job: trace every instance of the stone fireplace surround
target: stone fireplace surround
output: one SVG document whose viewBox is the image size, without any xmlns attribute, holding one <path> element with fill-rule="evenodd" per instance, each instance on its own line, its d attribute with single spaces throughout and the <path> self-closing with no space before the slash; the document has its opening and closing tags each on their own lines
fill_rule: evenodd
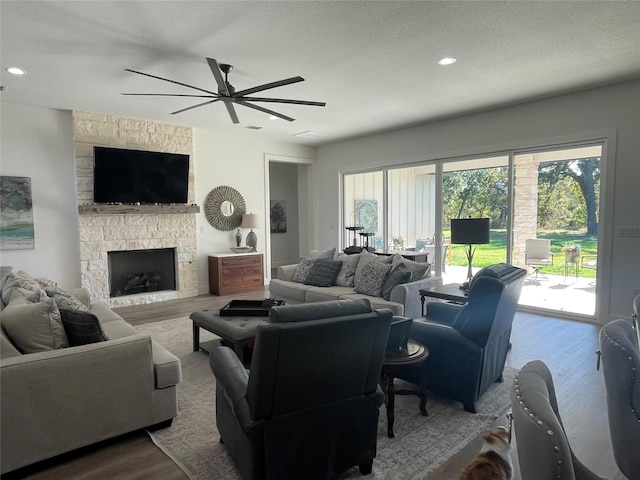
<svg viewBox="0 0 640 480">
<path fill-rule="evenodd" d="M 122 213 L 103 212 L 93 213 L 87 206 L 93 204 L 93 149 L 94 145 L 133 149 L 193 154 L 191 128 L 101 114 L 73 111 L 77 185 L 77 199 L 79 208 L 80 264 L 82 286 L 89 290 L 93 302 L 102 302 L 111 307 L 151 303 L 166 300 L 198 295 L 198 284 L 196 259 L 197 245 L 196 219 L 194 213 L 182 213 L 182 209 L 157 207 L 158 213 L 148 213 L 148 209 L 138 209 L 131 207 L 130 212 Z M 155 249 L 159 248 L 175 248 L 177 256 L 177 290 L 136 294 L 110 298 L 109 287 L 107 252 L 112 251 Z M 193 162 L 190 163 L 188 204 L 194 204 L 194 187 Z"/>
</svg>

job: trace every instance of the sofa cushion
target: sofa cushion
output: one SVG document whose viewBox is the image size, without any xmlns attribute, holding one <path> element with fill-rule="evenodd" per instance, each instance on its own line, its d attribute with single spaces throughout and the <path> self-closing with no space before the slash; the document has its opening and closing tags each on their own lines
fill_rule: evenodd
<svg viewBox="0 0 640 480">
<path fill-rule="evenodd" d="M 305 296 L 305 302 L 309 303 L 312 302 L 317 302 L 332 301 L 339 300 L 344 295 L 350 294 L 355 291 L 352 287 L 330 286 L 332 287 L 312 287 L 307 290 Z"/>
<path fill-rule="evenodd" d="M 60 313 L 53 299 L 48 298 L 37 303 L 12 302 L 3 310 L 1 320 L 2 326 L 16 348 L 23 353 L 31 353 L 67 347 L 69 343 L 61 320 Z"/>
<path fill-rule="evenodd" d="M 313 264 L 313 259 L 308 257 L 304 257 L 300 259 L 300 260 L 297 266 L 293 275 L 292 280 L 294 282 L 300 283 L 304 283 L 310 271 Z"/>
<path fill-rule="evenodd" d="M 411 282 L 416 281 L 429 276 L 430 272 L 430 264 L 425 262 L 417 262 L 407 259 L 396 253 L 392 258 L 392 264 L 395 269 L 399 265 L 404 265 L 411 273 Z"/>
<path fill-rule="evenodd" d="M 328 287 L 333 285 L 342 267 L 342 261 L 333 260 L 326 258 L 315 258 L 309 271 L 303 283 L 305 284 L 323 287 Z"/>
<path fill-rule="evenodd" d="M 336 250 L 336 247 L 333 247 L 333 248 L 325 250 L 312 250 L 310 253 L 309 257 L 312 258 L 317 258 L 334 259 Z"/>
<path fill-rule="evenodd" d="M 77 311 L 88 312 L 89 308 L 77 298 L 64 290 L 56 286 L 45 286 L 44 289 L 47 295 L 55 300 L 57 305 L 60 310 L 73 310 Z"/>
<path fill-rule="evenodd" d="M 391 270 L 387 276 L 383 284 L 381 289 L 380 296 L 386 300 L 390 300 L 391 292 L 395 286 L 409 282 L 411 277 L 412 273 L 404 264 L 400 264 Z"/>
<path fill-rule="evenodd" d="M 109 340 L 104 332 L 98 319 L 95 315 L 86 311 L 67 309 L 61 309 L 60 313 L 62 321 L 70 346 L 75 346 L 96 343 Z"/>
<path fill-rule="evenodd" d="M 373 296 L 379 296 L 384 282 L 388 274 L 391 269 L 391 265 L 387 263 L 383 263 L 375 261 L 370 261 L 362 270 L 360 278 L 356 278 L 355 289 L 356 293 Z"/>
<path fill-rule="evenodd" d="M 315 287 L 291 281 L 276 279 L 272 279 L 269 286 L 270 295 L 275 298 L 286 298 L 288 303 L 301 303 L 305 301 L 305 297 L 307 290 Z"/>
<path fill-rule="evenodd" d="M 350 287 L 355 287 L 355 275 L 357 266 L 360 259 L 360 255 L 349 255 L 342 253 L 336 256 L 336 259 L 343 262 L 341 269 L 336 279 L 335 284 L 339 286 Z"/>
<path fill-rule="evenodd" d="M 6 334 L 3 328 L 0 327 L 0 357 L 2 359 L 21 355 L 19 351 L 15 347 Z"/>
</svg>

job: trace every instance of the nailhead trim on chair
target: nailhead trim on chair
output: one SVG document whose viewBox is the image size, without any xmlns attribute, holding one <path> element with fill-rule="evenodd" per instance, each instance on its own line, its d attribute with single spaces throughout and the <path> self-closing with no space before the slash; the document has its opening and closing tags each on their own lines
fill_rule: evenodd
<svg viewBox="0 0 640 480">
<path fill-rule="evenodd" d="M 635 416 L 637 422 L 640 423 L 640 417 L 639 413 L 635 410 L 632 402 L 633 396 L 633 389 L 636 379 L 637 372 L 632 362 L 631 365 L 631 379 L 628 389 L 628 402 L 631 410 Z M 604 338 L 615 346 L 621 348 L 627 354 L 627 349 L 618 342 L 612 337 L 610 335 L 609 330 L 605 326 L 603 329 L 603 334 Z M 629 362 L 633 361 L 633 357 L 628 355 L 627 359 Z"/>
<path fill-rule="evenodd" d="M 520 373 L 518 372 L 514 379 L 514 387 L 516 394 L 516 398 L 524 411 L 540 426 L 546 430 L 546 432 L 550 437 L 556 434 L 551 427 L 537 417 L 535 413 L 531 412 L 529 407 L 524 402 L 520 393 L 519 378 Z M 556 462 L 558 466 L 556 470 L 556 479 L 562 479 L 562 472 L 561 467 L 563 463 L 563 459 L 559 445 L 555 444 L 554 449 L 557 458 Z"/>
</svg>

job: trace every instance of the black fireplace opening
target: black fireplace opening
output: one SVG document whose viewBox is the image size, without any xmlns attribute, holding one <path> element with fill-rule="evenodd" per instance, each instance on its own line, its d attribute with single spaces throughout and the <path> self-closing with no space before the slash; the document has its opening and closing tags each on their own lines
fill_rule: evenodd
<svg viewBox="0 0 640 480">
<path fill-rule="evenodd" d="M 151 292 L 177 289 L 176 275 L 177 269 L 175 248 L 165 248 L 163 249 L 154 249 L 119 251 L 108 252 L 110 297 L 116 297 Z"/>
</svg>

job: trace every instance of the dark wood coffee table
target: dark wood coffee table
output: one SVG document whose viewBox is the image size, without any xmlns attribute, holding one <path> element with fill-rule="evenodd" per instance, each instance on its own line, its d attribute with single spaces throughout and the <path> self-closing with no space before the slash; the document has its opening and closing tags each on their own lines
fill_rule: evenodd
<svg viewBox="0 0 640 480">
<path fill-rule="evenodd" d="M 425 297 L 430 297 L 459 304 L 465 304 L 469 301 L 466 292 L 460 288 L 462 284 L 453 283 L 452 284 L 438 285 L 425 288 L 419 290 L 421 301 L 421 312 L 423 317 L 425 314 L 424 308 L 425 302 Z"/>
<path fill-rule="evenodd" d="M 388 437 L 393 439 L 394 435 L 393 428 L 394 420 L 395 394 L 416 394 L 420 399 L 419 409 L 422 415 L 427 417 L 428 413 L 426 407 L 427 397 L 425 385 L 420 385 L 417 390 L 401 390 L 395 391 L 394 380 L 399 371 L 400 367 L 411 365 L 418 365 L 425 361 L 429 354 L 427 347 L 413 340 L 409 340 L 407 346 L 406 354 L 400 354 L 384 358 L 381 374 L 381 386 L 385 394 L 385 400 L 387 413 L 388 431 Z"/>
</svg>

